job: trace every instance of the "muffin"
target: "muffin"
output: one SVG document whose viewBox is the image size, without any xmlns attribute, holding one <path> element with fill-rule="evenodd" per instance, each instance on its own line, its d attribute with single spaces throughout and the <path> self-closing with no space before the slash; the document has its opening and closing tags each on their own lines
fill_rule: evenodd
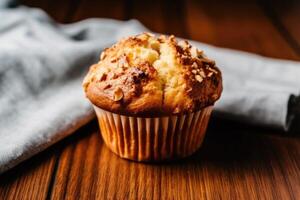
<svg viewBox="0 0 300 200">
<path fill-rule="evenodd" d="M 215 62 L 205 56 L 203 52 L 192 46 L 186 41 L 177 41 L 174 36 L 166 36 L 162 35 L 158 37 L 149 33 L 144 33 L 139 35 L 123 39 L 111 47 L 104 50 L 100 57 L 100 61 L 91 67 L 83 82 L 83 87 L 87 97 L 93 105 L 98 119 L 102 136 L 106 145 L 115 153 L 121 157 L 137 161 L 154 161 L 167 160 L 185 157 L 193 153 L 201 146 L 214 103 L 220 97 L 222 89 L 222 79 L 220 70 L 216 67 Z"/>
</svg>

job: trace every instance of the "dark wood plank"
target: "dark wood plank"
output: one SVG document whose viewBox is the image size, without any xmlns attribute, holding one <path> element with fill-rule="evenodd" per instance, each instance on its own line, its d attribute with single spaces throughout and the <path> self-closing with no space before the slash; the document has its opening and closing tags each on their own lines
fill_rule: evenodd
<svg viewBox="0 0 300 200">
<path fill-rule="evenodd" d="M 72 13 L 76 11 L 74 9 L 78 8 L 77 7 L 77 5 L 79 0 L 66 0 L 62 1 L 58 0 L 41 0 L 37 1 L 31 0 L 22 0 L 21 3 L 27 6 L 32 7 L 37 7 L 42 9 L 50 16 L 55 20 L 62 23 L 64 22 L 68 22 L 70 21 L 69 18 L 72 17 Z"/>
<path fill-rule="evenodd" d="M 76 154 L 67 154 L 62 160 L 72 160 L 70 172 L 63 165 L 58 167 L 59 177 L 69 177 L 72 181 L 65 187 L 58 187 L 54 194 L 66 193 L 66 197 L 78 196 L 80 198 L 90 199 L 95 197 L 100 198 L 123 199 L 127 198 L 138 199 L 155 199 L 159 198 L 166 199 L 187 199 L 191 198 L 200 199 L 289 199 L 296 198 L 299 194 L 299 154 L 299 138 L 284 138 L 280 136 L 265 135 L 262 133 L 273 133 L 277 131 L 253 128 L 241 125 L 237 128 L 236 123 L 225 123 L 221 128 L 219 121 L 212 121 L 203 147 L 193 157 L 174 163 L 156 165 L 136 163 L 120 159 L 107 149 L 100 138 L 98 132 L 94 131 L 90 138 L 75 145 Z M 165 3 L 157 2 L 151 5 L 151 9 L 147 9 L 150 5 L 139 2 L 132 1 L 132 7 L 130 16 L 138 19 L 151 29 L 159 32 L 174 33 L 180 36 L 184 36 L 218 45 L 256 52 L 264 55 L 297 59 L 297 56 L 257 5 L 252 3 L 232 5 L 224 4 L 215 5 L 209 2 L 193 2 L 183 6 L 178 2 L 168 11 Z M 185 17 L 188 22 L 187 26 L 187 32 L 181 30 L 185 27 L 181 19 L 173 20 L 177 17 Z M 253 22 L 247 18 L 248 9 L 254 19 Z M 278 48 L 282 49 L 284 53 L 277 53 Z M 84 174 L 78 181 L 78 173 Z M 152 9 L 157 11 L 152 15 Z M 90 153 L 85 154 L 84 150 Z"/>
<path fill-rule="evenodd" d="M 133 18 L 138 20 L 145 25 L 145 26 L 153 31 L 158 32 L 163 32 L 168 31 L 165 29 L 165 25 L 163 20 L 163 14 L 162 9 L 163 11 L 163 6 L 162 1 L 157 0 L 151 1 L 147 1 L 133 0 L 130 2 L 131 10 L 130 8 L 129 18 Z"/>
<path fill-rule="evenodd" d="M 274 26 L 278 29 L 279 32 L 285 39 L 298 55 L 299 57 L 300 55 L 300 27 L 299 23 L 300 15 L 300 1 L 294 0 L 284 1 L 286 0 L 260 0 L 259 2 L 262 8 L 265 12 L 266 16 L 268 16 L 272 22 Z"/>
<path fill-rule="evenodd" d="M 5 173 L 0 176 L 0 199 L 48 199 L 52 198 L 57 199 L 64 199 L 66 193 L 61 193 L 58 191 L 70 190 L 74 190 L 74 185 L 78 184 L 83 176 L 78 176 L 78 174 L 82 174 L 82 170 L 72 166 L 81 166 L 76 161 L 76 157 L 83 158 L 79 156 L 87 153 L 86 149 L 81 146 L 91 139 L 91 133 L 95 132 L 96 128 L 96 124 L 95 121 L 77 130 L 71 137 L 68 137 L 54 145 L 45 151 L 33 157 Z M 68 175 L 70 173 L 76 172 L 77 176 L 71 179 Z M 79 173 L 77 173 L 79 169 Z"/>
<path fill-rule="evenodd" d="M 88 156 L 87 153 L 87 143 L 89 139 L 89 138 L 86 137 L 78 141 L 78 143 L 74 146 L 74 150 L 70 155 L 67 147 L 67 151 L 63 153 L 61 158 L 63 162 L 62 161 L 62 165 L 59 164 L 58 169 L 58 174 L 57 178 L 62 178 L 60 177 L 65 178 L 65 176 L 60 176 L 60 171 L 62 166 L 63 167 L 63 171 L 65 171 L 65 166 L 71 168 L 66 171 L 70 173 L 65 175 L 67 175 L 65 180 L 60 181 L 60 179 L 56 180 L 65 184 L 65 192 L 62 193 L 55 190 L 53 194 L 60 194 L 60 193 L 64 195 L 64 198 L 79 196 L 80 194 L 81 181 L 83 177 L 83 170 L 84 170 L 82 165 L 85 161 L 86 156 Z M 65 164 L 64 166 L 64 161 L 69 161 L 66 166 Z M 71 156 L 69 157 L 64 157 L 66 154 Z M 59 189 L 56 185 L 54 189 Z M 67 158 L 66 160 L 64 159 Z"/>
<path fill-rule="evenodd" d="M 168 34 L 172 34 L 177 36 L 178 37 L 187 37 L 186 21 L 185 17 L 186 13 L 186 2 L 183 0 L 177 0 L 171 1 L 173 0 L 168 0 L 166 1 L 162 1 L 164 2 L 162 11 L 164 15 L 163 16 L 164 24 L 166 29 L 165 33 Z"/>
<path fill-rule="evenodd" d="M 4 177 L 4 183 L 0 183 L 0 198 L 13 198 L 16 193 L 25 197 L 37 197 L 29 195 L 41 193 L 40 200 L 47 196 L 53 199 L 146 199 L 296 199 L 300 197 L 300 142 L 299 137 L 282 137 L 278 131 L 249 126 L 235 122 L 213 119 L 210 123 L 206 138 L 202 148 L 190 158 L 171 163 L 151 164 L 137 163 L 121 159 L 108 150 L 103 143 L 95 121 L 54 147 L 62 148 L 61 155 L 56 165 L 53 156 L 42 154 L 42 158 L 37 157 L 24 163 L 25 166 Z M 176 35 L 214 44 L 253 52 L 268 56 L 295 59 L 300 59 L 295 50 L 285 38 L 259 5 L 252 1 L 225 3 L 219 1 L 212 0 L 208 1 L 187 1 L 187 5 L 180 1 L 176 1 L 168 7 L 169 1 L 164 2 L 156 1 L 151 2 L 129 1 L 122 3 L 115 1 L 106 3 L 81 1 L 70 10 L 74 12 L 67 21 L 75 21 L 91 17 L 110 17 L 118 19 L 137 18 L 152 30 L 159 32 L 172 33 Z"/>
<path fill-rule="evenodd" d="M 293 48 L 278 31 L 277 28 L 264 13 L 260 6 L 250 1 L 236 2 L 237 1 L 223 3 L 219 1 L 210 0 L 212 1 L 187 1 L 187 16 L 189 36 L 193 39 L 202 41 L 221 46 L 229 47 L 253 52 L 268 56 L 299 60 L 299 57 Z M 300 148 L 299 138 L 289 138 L 284 145 L 283 139 L 270 136 L 261 136 L 262 145 L 256 142 L 248 148 L 252 149 L 261 148 L 265 145 L 269 148 L 256 154 L 262 157 L 263 162 L 253 166 L 252 170 L 243 172 L 243 167 L 236 172 L 233 171 L 226 175 L 227 179 L 236 182 L 243 180 L 239 185 L 239 190 L 234 191 L 239 195 L 237 199 L 243 199 L 243 195 L 254 198 L 273 199 L 288 199 L 299 196 L 299 192 L 294 192 L 300 189 L 299 172 L 299 159 L 290 153 L 286 152 L 292 144 L 292 152 L 299 152 Z M 284 158 L 292 158 L 298 161 L 288 164 Z M 224 185 L 219 188 L 222 191 Z M 227 198 L 231 198 L 229 192 Z M 290 173 L 294 176 L 292 179 Z M 260 136 L 255 136 L 259 139 Z M 241 149 L 236 150 L 241 152 Z"/>
<path fill-rule="evenodd" d="M 112 199 L 187 199 L 191 198 L 212 199 L 220 198 L 225 199 L 291 199 L 299 194 L 299 159 L 300 154 L 299 149 L 300 141 L 296 138 L 286 138 L 274 135 L 264 135 L 264 133 L 272 133 L 272 130 L 258 130 L 254 127 L 246 127 L 246 130 L 233 124 L 225 123 L 222 127 L 222 122 L 212 121 L 209 128 L 203 147 L 194 155 L 187 159 L 172 163 L 150 164 L 137 163 L 121 159 L 115 155 L 104 145 L 95 123 L 90 130 L 91 134 L 69 143 L 63 151 L 57 172 L 52 193 L 52 199 L 58 199 L 71 198 L 75 196 L 81 199 L 107 198 Z"/>
<path fill-rule="evenodd" d="M 0 199 L 46 199 L 51 193 L 52 187 L 52 183 L 56 169 L 56 165 L 59 158 L 60 151 L 60 147 L 61 146 L 57 145 L 53 147 L 21 164 L 15 168 L 7 172 L 0 176 Z M 39 7 L 46 11 L 52 17 L 56 20 L 60 22 L 64 22 L 65 18 L 65 14 L 72 2 L 71 1 L 65 1 L 61 2 L 56 0 L 48 0 L 36 1 L 24 0 L 20 2 L 31 7 Z"/>
<path fill-rule="evenodd" d="M 125 5 L 125 1 L 118 0 L 102 1 L 81 0 L 79 4 L 78 9 L 75 11 L 72 19 L 69 20 L 73 21 L 77 21 L 82 20 L 88 18 L 96 18 L 96 17 L 100 18 L 105 18 L 124 19 L 126 16 Z"/>
<path fill-rule="evenodd" d="M 65 193 L 59 191 L 63 191 L 67 188 L 68 178 L 68 174 L 72 166 L 71 167 L 73 153 L 74 151 L 74 145 L 70 144 L 68 144 L 64 149 L 61 155 L 59 160 L 58 167 L 59 172 L 56 171 L 56 172 L 51 175 L 55 177 L 55 178 L 51 188 L 50 197 L 53 199 L 64 199 L 65 195 Z"/>
<path fill-rule="evenodd" d="M 236 1 L 220 1 L 216 0 L 204 1 L 195 1 L 187 1 L 187 25 L 189 36 L 192 39 L 220 46 L 243 50 L 256 53 L 267 56 L 279 58 L 294 59 L 296 60 L 300 58 L 290 45 L 286 41 L 274 26 L 259 6 L 251 1 L 243 0 L 242 2 Z"/>
<path fill-rule="evenodd" d="M 49 191 L 49 186 L 51 182 L 52 175 L 55 170 L 55 165 L 58 158 L 58 151 L 52 148 L 32 158 L 13 169 L 7 172 L 0 176 L 0 199 L 45 199 Z"/>
</svg>

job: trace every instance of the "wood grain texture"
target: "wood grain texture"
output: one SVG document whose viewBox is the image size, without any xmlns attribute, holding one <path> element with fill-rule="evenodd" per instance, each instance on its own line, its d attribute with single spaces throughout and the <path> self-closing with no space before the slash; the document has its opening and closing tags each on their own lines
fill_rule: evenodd
<svg viewBox="0 0 300 200">
<path fill-rule="evenodd" d="M 264 10 L 265 14 L 270 18 L 273 24 L 277 29 L 278 31 L 285 39 L 297 54 L 300 56 L 300 37 L 299 39 L 300 31 L 300 27 L 299 23 L 300 15 L 300 1 L 294 0 L 289 1 L 279 0 L 260 0 L 259 3 Z"/>
<path fill-rule="evenodd" d="M 300 141 L 299 136 L 282 136 L 281 132 L 275 130 L 251 126 L 231 121 L 213 118 L 210 122 L 206 137 L 202 148 L 192 156 L 186 159 L 171 163 L 151 164 L 137 163 L 121 159 L 108 150 L 101 139 L 96 120 L 79 130 L 74 134 L 46 151 L 25 162 L 14 169 L 0 176 L 0 199 L 144 199 L 300 199 Z M 127 19 L 134 18 L 138 19 L 153 31 L 175 34 L 179 36 L 226 47 L 239 49 L 273 57 L 300 60 L 300 56 L 296 46 L 300 40 L 297 23 L 299 14 L 295 11 L 285 14 L 280 9 L 281 2 L 277 0 L 273 5 L 267 0 L 251 1 L 253 0 L 233 1 L 208 0 L 202 1 L 138 1 L 134 0 L 120 1 L 89 1 L 85 0 L 69 1 L 62 4 L 48 0 L 40 2 L 26 0 L 27 4 L 41 7 L 57 20 L 64 22 L 71 22 L 91 17 L 109 17 L 119 19 Z M 292 1 L 291 5 L 298 5 L 296 1 Z M 288 10 L 296 10 L 290 7 Z"/>
<path fill-rule="evenodd" d="M 45 199 L 48 195 L 51 179 L 55 170 L 55 164 L 58 157 L 56 154 L 58 150 L 51 148 L 46 151 L 19 165 L 15 169 L 4 174 L 0 176 L 0 199 L 22 199 L 26 197 L 26 199 Z"/>
<path fill-rule="evenodd" d="M 78 3 L 79 0 L 63 0 L 65 1 L 57 0 L 41 0 L 37 1 L 27 0 L 21 0 L 20 2 L 25 5 L 31 7 L 37 7 L 42 9 L 47 12 L 47 14 L 55 20 L 61 22 L 66 23 L 70 22 L 70 18 L 73 18 L 73 14 L 77 7 Z"/>
<path fill-rule="evenodd" d="M 78 0 L 78 9 L 75 10 L 73 18 L 70 20 L 75 21 L 77 21 L 82 20 L 88 18 L 94 18 L 98 17 L 107 18 L 119 19 L 120 20 L 125 19 L 126 13 L 125 6 L 125 1 L 116 0 L 104 1 L 100 1 L 82 0 Z"/>
<path fill-rule="evenodd" d="M 131 7 L 130 12 L 128 17 L 131 18 L 137 19 L 142 23 L 148 28 L 151 28 L 152 31 L 159 32 L 164 32 L 168 30 L 165 27 L 164 20 L 160 20 L 163 19 L 163 14 L 162 10 L 163 8 L 162 1 L 156 0 L 152 1 L 148 1 L 132 0 L 130 4 Z"/>
<path fill-rule="evenodd" d="M 241 3 L 231 2 L 221 2 L 217 0 L 203 1 L 198 1 L 187 1 L 187 27 L 190 38 L 197 40 L 220 46 L 243 50 L 256 53 L 267 56 L 280 58 L 293 59 L 299 58 L 297 54 L 289 45 L 284 38 L 273 25 L 272 20 L 268 18 L 263 9 L 257 4 L 253 3 L 253 1 L 245 0 Z"/>
</svg>

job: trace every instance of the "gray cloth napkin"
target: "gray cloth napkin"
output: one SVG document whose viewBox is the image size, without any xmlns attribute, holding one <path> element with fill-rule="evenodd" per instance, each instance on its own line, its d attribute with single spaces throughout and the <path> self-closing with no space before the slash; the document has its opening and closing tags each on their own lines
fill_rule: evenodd
<svg viewBox="0 0 300 200">
<path fill-rule="evenodd" d="M 89 65 L 97 60 L 102 49 L 108 47 L 122 37 L 142 32 L 146 30 L 138 21 L 132 20 L 125 22 L 107 19 L 91 19 L 68 25 L 55 24 L 42 10 L 23 7 L 18 7 L 13 9 L 5 8 L 0 8 L 0 123 L 0 173 L 5 171 L 37 153 L 70 134 L 79 127 L 88 122 L 94 115 L 90 104 L 85 98 L 81 86 L 83 75 L 87 72 Z M 300 63 L 289 61 L 266 58 L 253 54 L 216 47 L 201 43 L 193 42 L 196 46 L 205 51 L 208 56 L 215 59 L 223 73 L 224 85 L 224 90 L 221 100 L 216 104 L 215 111 L 218 115 L 261 125 L 276 127 L 287 130 L 295 117 L 298 106 L 298 96 L 300 85 Z"/>
</svg>

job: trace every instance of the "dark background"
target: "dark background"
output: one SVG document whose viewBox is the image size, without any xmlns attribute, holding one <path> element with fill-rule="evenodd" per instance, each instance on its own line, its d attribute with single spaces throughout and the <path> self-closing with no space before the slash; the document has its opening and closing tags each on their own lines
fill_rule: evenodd
<svg viewBox="0 0 300 200">
<path fill-rule="evenodd" d="M 15 168 L 0 176 L 0 199 L 93 199 L 97 198 L 124 199 L 240 199 L 300 199 L 300 143 L 299 136 L 290 136 L 281 131 L 252 126 L 213 118 L 210 123 L 206 138 L 202 148 L 190 158 L 173 163 L 167 163 L 153 165 L 130 162 L 120 159 L 108 150 L 104 145 L 98 131 L 97 122 L 93 121 L 66 139 Z M 140 0 L 112 1 L 70 0 L 61 1 L 57 0 L 23 0 L 24 5 L 42 8 L 56 20 L 62 23 L 70 23 L 92 17 L 103 17 L 124 20 L 135 18 L 139 20 L 152 31 L 171 34 L 220 46 L 243 50 L 271 57 L 300 60 L 300 1 L 243 0 L 237 1 L 205 0 L 145 1 Z"/>
<path fill-rule="evenodd" d="M 153 31 L 157 32 L 173 34 L 177 36 L 188 38 L 212 44 L 254 52 L 273 57 L 293 59 L 299 59 L 300 51 L 300 2 L 296 0 L 185 0 L 121 0 L 62 0 L 22 0 L 23 4 L 30 6 L 42 8 L 48 13 L 57 21 L 64 23 L 69 23 L 93 17 L 97 17 L 112 18 L 122 20 L 126 20 L 134 18 L 139 20 L 147 27 Z"/>
</svg>

